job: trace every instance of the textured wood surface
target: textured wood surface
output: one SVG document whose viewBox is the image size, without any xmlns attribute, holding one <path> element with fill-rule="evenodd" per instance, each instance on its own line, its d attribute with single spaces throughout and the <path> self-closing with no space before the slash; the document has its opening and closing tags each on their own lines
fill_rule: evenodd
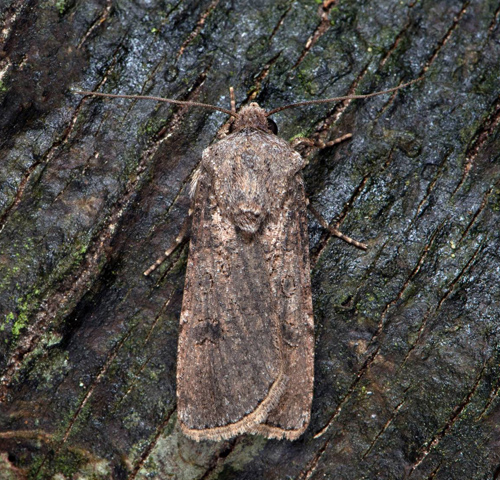
<svg viewBox="0 0 500 480">
<path fill-rule="evenodd" d="M 267 1 L 19 0 L 2 3 L 0 109 L 0 478 L 5 479 L 350 479 L 500 479 L 500 256 L 500 3 L 496 0 L 383 0 Z M 369 245 L 366 253 L 328 236 L 311 216 L 310 231 L 316 344 L 314 398 L 310 428 L 294 443 L 246 435 L 227 442 L 197 444 L 183 437 L 176 426 L 175 377 L 177 335 L 187 252 L 186 245 L 149 280 L 141 273 L 172 243 L 181 227 L 189 205 L 186 189 L 203 149 L 213 141 L 227 118 L 223 113 L 126 100 L 81 99 L 72 89 L 156 95 L 229 107 L 228 86 L 235 87 L 238 106 L 255 100 L 267 110 L 296 101 L 386 89 L 424 74 L 425 80 L 395 94 L 366 100 L 288 110 L 274 116 L 284 139 L 306 134 L 326 141 L 350 132 L 352 139 L 330 149 L 306 149 L 305 188 L 313 206 L 343 232 Z"/>
</svg>

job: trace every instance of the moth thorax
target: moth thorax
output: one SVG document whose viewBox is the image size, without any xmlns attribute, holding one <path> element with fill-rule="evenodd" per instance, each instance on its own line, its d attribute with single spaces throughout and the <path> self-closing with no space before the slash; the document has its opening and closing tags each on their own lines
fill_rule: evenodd
<svg viewBox="0 0 500 480">
<path fill-rule="evenodd" d="M 233 219 L 236 226 L 242 231 L 248 235 L 252 235 L 257 232 L 264 218 L 264 213 L 262 208 L 257 204 L 253 202 L 242 202 L 237 205 L 233 214 Z"/>
<path fill-rule="evenodd" d="M 233 124 L 232 131 L 235 132 L 241 130 L 245 128 L 252 128 L 259 129 L 265 131 L 269 131 L 267 118 L 266 111 L 259 106 L 256 102 L 252 102 L 250 105 L 243 107 L 236 118 Z"/>
</svg>

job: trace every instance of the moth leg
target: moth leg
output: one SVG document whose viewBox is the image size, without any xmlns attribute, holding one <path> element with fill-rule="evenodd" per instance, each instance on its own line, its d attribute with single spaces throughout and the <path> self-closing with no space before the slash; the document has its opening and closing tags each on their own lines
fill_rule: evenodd
<svg viewBox="0 0 500 480">
<path fill-rule="evenodd" d="M 313 147 L 320 148 L 320 149 L 330 147 L 342 142 L 352 137 L 351 132 L 342 136 L 331 141 L 325 142 L 320 139 L 311 139 L 303 137 L 298 137 L 294 139 L 291 143 L 292 148 L 296 148 L 297 146 L 302 145 Z"/>
<path fill-rule="evenodd" d="M 166 250 L 162 256 L 155 261 L 144 273 L 145 276 L 148 276 L 170 256 L 181 243 L 189 236 L 188 233 L 192 212 L 191 209 L 188 215 L 184 221 L 179 234 L 174 241 L 170 247 Z"/>
<path fill-rule="evenodd" d="M 220 131 L 217 134 L 217 139 L 221 139 L 225 137 L 229 134 L 235 117 L 231 116 L 228 121 L 224 124 Z M 229 87 L 230 92 L 231 112 L 237 113 L 236 112 L 236 104 L 235 100 L 234 89 L 233 87 Z"/>
<path fill-rule="evenodd" d="M 367 250 L 367 245 L 351 238 L 347 236 L 335 228 L 330 226 L 319 212 L 308 202 L 308 207 L 312 213 L 318 221 L 323 228 L 327 230 L 332 234 L 343 240 L 348 243 L 357 247 L 363 250 Z"/>
<path fill-rule="evenodd" d="M 236 103 L 235 98 L 234 89 L 232 86 L 229 88 L 230 92 L 230 97 L 231 111 L 234 113 L 236 113 Z"/>
</svg>

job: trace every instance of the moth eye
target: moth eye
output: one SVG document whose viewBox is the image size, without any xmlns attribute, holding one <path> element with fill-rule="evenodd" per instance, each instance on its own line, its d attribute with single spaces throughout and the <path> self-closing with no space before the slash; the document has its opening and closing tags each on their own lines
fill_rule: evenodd
<svg viewBox="0 0 500 480">
<path fill-rule="evenodd" d="M 273 133 L 276 135 L 278 134 L 278 129 L 277 125 L 272 119 L 268 118 L 267 119 L 267 123 L 268 127 L 271 131 Z"/>
</svg>

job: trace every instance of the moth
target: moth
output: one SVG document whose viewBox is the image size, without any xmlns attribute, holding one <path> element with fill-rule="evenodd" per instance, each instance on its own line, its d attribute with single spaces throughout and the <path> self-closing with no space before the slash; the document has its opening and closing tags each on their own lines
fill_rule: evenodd
<svg viewBox="0 0 500 480">
<path fill-rule="evenodd" d="M 295 440 L 305 431 L 310 421 L 314 375 L 314 331 L 310 273 L 307 208 L 302 171 L 306 161 L 288 142 L 278 136 L 270 115 L 288 108 L 391 93 L 415 81 L 382 92 L 302 102 L 281 107 L 267 112 L 255 102 L 236 111 L 234 97 L 231 89 L 231 110 L 206 104 L 153 97 L 77 92 L 86 95 L 155 100 L 222 111 L 232 117 L 230 133 L 203 151 L 201 162 L 192 182 L 191 234 L 178 341 L 177 386 L 178 421 L 184 434 L 197 441 L 228 439 L 244 433 L 260 434 L 270 438 Z M 323 227 L 361 249 L 367 247 L 333 229 L 313 210 Z M 149 275 L 183 240 L 181 234 L 171 247 L 144 274 Z"/>
</svg>

